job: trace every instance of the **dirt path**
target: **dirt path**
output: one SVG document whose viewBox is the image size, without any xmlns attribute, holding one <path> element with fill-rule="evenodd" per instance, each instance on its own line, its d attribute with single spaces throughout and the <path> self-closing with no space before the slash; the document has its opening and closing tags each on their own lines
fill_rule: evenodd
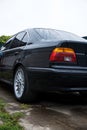
<svg viewBox="0 0 87 130">
<path fill-rule="evenodd" d="M 20 103 L 15 100 L 13 92 L 10 89 L 10 87 L 6 87 L 6 85 L 2 85 L 1 83 L 0 88 L 0 98 L 4 99 L 7 103 L 8 104 L 6 108 L 6 110 L 10 113 L 19 112 L 19 111 L 24 113 L 25 115 L 23 119 L 22 117 L 19 121 L 20 125 L 24 127 L 25 130 L 87 130 L 87 100 L 84 99 L 78 95 L 72 94 L 65 95 L 61 94 L 48 94 L 47 96 L 45 95 L 41 101 L 36 103 L 37 104 L 29 104 L 25 105 Z"/>
</svg>

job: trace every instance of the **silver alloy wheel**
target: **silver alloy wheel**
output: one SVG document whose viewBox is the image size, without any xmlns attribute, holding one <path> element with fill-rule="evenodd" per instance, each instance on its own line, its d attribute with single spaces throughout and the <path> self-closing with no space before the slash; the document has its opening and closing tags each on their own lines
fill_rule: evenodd
<svg viewBox="0 0 87 130">
<path fill-rule="evenodd" d="M 23 68 L 19 68 L 16 72 L 15 74 L 14 81 L 14 91 L 16 98 L 21 98 L 24 92 L 25 82 L 24 73 L 22 69 Z"/>
</svg>

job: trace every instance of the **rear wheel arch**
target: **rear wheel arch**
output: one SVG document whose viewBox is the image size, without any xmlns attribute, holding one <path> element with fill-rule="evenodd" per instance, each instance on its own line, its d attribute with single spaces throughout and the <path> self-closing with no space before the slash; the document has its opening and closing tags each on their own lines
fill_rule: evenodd
<svg viewBox="0 0 87 130">
<path fill-rule="evenodd" d="M 18 67 L 22 66 L 24 69 L 24 66 L 20 63 L 19 63 L 15 65 L 13 69 L 13 79 L 14 77 L 15 71 L 16 71 Z"/>
</svg>

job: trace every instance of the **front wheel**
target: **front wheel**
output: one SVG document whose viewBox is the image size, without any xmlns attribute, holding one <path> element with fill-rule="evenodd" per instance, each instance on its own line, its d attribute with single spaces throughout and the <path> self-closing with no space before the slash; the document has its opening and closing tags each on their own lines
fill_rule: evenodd
<svg viewBox="0 0 87 130">
<path fill-rule="evenodd" d="M 28 77 L 26 72 L 24 68 L 25 67 L 19 66 L 16 70 L 14 76 L 14 94 L 17 100 L 21 102 L 31 102 L 35 100 L 36 94 L 31 91 L 31 85 L 30 87 L 31 84 L 29 80 L 28 82 Z"/>
</svg>

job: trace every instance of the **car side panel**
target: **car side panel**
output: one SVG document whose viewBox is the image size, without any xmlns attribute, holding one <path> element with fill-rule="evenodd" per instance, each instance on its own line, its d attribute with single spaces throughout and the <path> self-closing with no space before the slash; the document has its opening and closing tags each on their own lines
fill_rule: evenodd
<svg viewBox="0 0 87 130">
<path fill-rule="evenodd" d="M 24 63 L 25 67 L 49 67 L 50 63 L 49 65 L 49 58 L 52 51 L 56 46 L 58 43 L 36 43 L 38 44 L 34 44 L 28 45 L 26 46 L 24 52 L 25 50 L 25 55 L 24 53 L 25 56 L 23 60 L 23 65 Z"/>
<path fill-rule="evenodd" d="M 0 71 L 1 69 L 0 73 L 1 77 L 0 78 L 5 80 L 12 81 L 13 81 L 13 67 L 15 62 L 20 60 L 21 56 L 21 54 L 20 54 L 22 50 L 21 48 L 17 48 L 15 49 L 11 49 L 4 51 L 3 52 L 2 63 L 1 64 Z"/>
</svg>

